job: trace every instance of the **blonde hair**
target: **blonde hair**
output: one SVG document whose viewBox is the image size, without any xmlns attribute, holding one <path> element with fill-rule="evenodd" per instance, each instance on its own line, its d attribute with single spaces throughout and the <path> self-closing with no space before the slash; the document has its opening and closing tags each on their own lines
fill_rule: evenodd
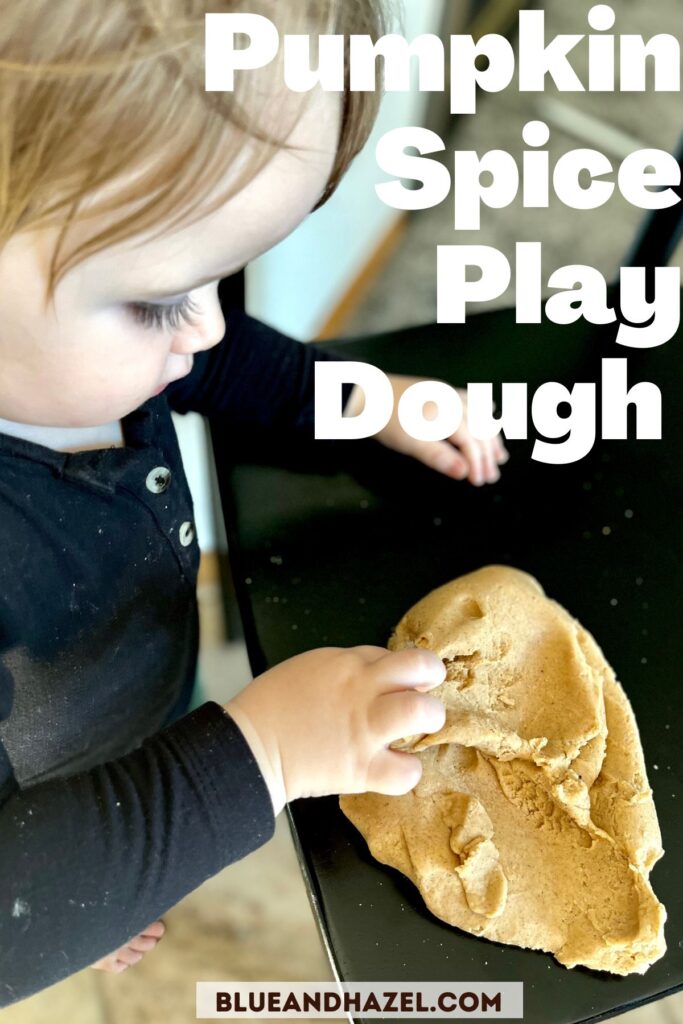
<svg viewBox="0 0 683 1024">
<path fill-rule="evenodd" d="M 61 227 L 49 271 L 48 296 L 66 271 L 88 255 L 163 224 L 162 232 L 197 213 L 204 215 L 230 197 L 224 194 L 206 207 L 206 198 L 242 149 L 246 138 L 257 138 L 264 144 L 228 194 L 238 191 L 287 141 L 259 132 L 245 73 L 242 88 L 232 93 L 204 92 L 204 14 L 245 10 L 268 15 L 282 33 L 366 33 L 375 38 L 384 33 L 386 13 L 383 0 L 151 0 L 0 0 L 0 248 L 17 232 L 55 224 Z M 377 113 L 378 93 L 355 93 L 346 88 L 336 161 L 322 202 L 328 198 L 368 136 Z M 64 242 L 70 226 L 82 217 L 115 211 L 115 222 L 65 253 Z M 109 188 L 123 176 L 129 187 Z M 226 143 L 226 123 L 236 129 Z M 90 201 L 95 192 L 104 197 L 95 205 Z"/>
</svg>

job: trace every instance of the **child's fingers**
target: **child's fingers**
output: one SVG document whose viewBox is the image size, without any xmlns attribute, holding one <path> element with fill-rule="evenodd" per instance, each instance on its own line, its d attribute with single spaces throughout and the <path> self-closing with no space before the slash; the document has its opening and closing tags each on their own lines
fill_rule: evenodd
<svg viewBox="0 0 683 1024">
<path fill-rule="evenodd" d="M 445 681 L 446 669 L 442 660 L 433 652 L 423 649 L 412 648 L 397 652 L 385 652 L 385 657 L 374 664 L 370 670 L 384 692 L 391 692 L 400 687 L 407 687 L 426 690 L 432 689 Z"/>
<path fill-rule="evenodd" d="M 372 646 L 370 645 L 357 645 L 353 650 L 369 665 L 386 658 L 388 653 L 386 648 Z M 343 647 L 336 650 L 344 651 Z"/>
<path fill-rule="evenodd" d="M 422 763 L 417 756 L 404 752 L 385 749 L 378 753 L 371 763 L 368 773 L 367 784 L 368 791 L 393 796 L 403 795 L 411 791 L 418 783 L 422 775 Z"/>
<path fill-rule="evenodd" d="M 416 442 L 412 453 L 416 459 L 428 467 L 454 479 L 461 480 L 466 478 L 468 470 L 468 465 L 462 454 L 447 441 L 436 442 Z"/>
<path fill-rule="evenodd" d="M 461 440 L 456 436 L 451 439 L 454 443 L 458 443 L 463 448 L 469 443 L 476 447 L 478 443 L 483 458 L 484 472 L 484 482 L 496 483 L 500 476 L 497 467 L 508 461 L 509 455 L 504 445 L 500 434 L 488 441 L 478 442 L 466 432 L 466 437 Z M 467 409 L 467 394 L 464 390 L 458 389 L 462 399 L 465 410 Z M 496 402 L 492 402 L 492 408 L 495 414 L 498 407 Z M 476 462 L 477 451 L 472 451 L 473 456 Z"/>
<path fill-rule="evenodd" d="M 494 444 L 492 440 L 490 441 L 481 442 L 484 470 L 485 481 L 491 484 L 497 482 L 500 478 L 500 472 L 496 461 Z"/>
<path fill-rule="evenodd" d="M 500 473 L 496 459 L 493 441 L 478 441 L 468 436 L 459 441 L 460 446 L 469 461 L 470 472 L 468 478 L 474 486 L 481 486 L 487 483 L 496 483 L 500 478 Z"/>
<path fill-rule="evenodd" d="M 484 482 L 484 470 L 482 453 L 479 444 L 472 438 L 467 436 L 458 441 L 459 446 L 467 461 L 468 465 L 468 480 L 475 486 L 481 486 Z"/>
<path fill-rule="evenodd" d="M 494 440 L 495 452 L 495 456 L 498 463 L 500 465 L 507 463 L 510 457 L 506 448 L 500 435 L 498 435 Z"/>
<path fill-rule="evenodd" d="M 431 734 L 440 731 L 445 724 L 446 712 L 443 704 L 434 697 L 412 691 L 402 691 L 382 695 L 374 704 L 371 710 L 371 720 L 379 742 L 383 744 L 389 744 L 407 736 L 418 734 Z"/>
</svg>

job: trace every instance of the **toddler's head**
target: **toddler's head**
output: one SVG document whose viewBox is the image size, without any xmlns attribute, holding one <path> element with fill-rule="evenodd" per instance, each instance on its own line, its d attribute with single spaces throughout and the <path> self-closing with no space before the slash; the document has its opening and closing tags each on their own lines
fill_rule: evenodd
<svg viewBox="0 0 683 1024">
<path fill-rule="evenodd" d="M 315 92 L 304 98 L 287 92 L 275 67 L 243 74 L 235 94 L 204 92 L 204 13 L 246 10 L 268 16 L 282 33 L 367 33 L 376 37 L 383 31 L 381 0 L 114 0 L 36 0 L 19 4 L 5 0 L 0 23 L 0 418 L 41 425 L 86 426 L 118 419 L 191 369 L 193 353 L 217 343 L 225 331 L 216 291 L 219 282 L 283 238 L 332 191 L 369 132 L 376 109 L 375 94 Z"/>
</svg>

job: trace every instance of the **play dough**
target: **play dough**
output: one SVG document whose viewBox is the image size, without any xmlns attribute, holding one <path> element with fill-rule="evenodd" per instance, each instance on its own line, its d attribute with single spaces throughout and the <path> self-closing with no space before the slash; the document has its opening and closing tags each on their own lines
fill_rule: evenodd
<svg viewBox="0 0 683 1024">
<path fill-rule="evenodd" d="M 393 651 L 419 646 L 436 652 L 447 665 L 447 681 L 432 693 L 447 706 L 446 724 L 439 733 L 408 737 L 393 746 L 418 753 L 424 765 L 419 786 L 403 797 L 387 797 L 372 793 L 341 797 L 342 810 L 366 838 L 374 858 L 403 872 L 416 884 L 428 908 L 446 923 L 494 941 L 550 952 L 566 967 L 583 966 L 622 975 L 644 971 L 665 953 L 663 927 L 666 916 L 648 881 L 650 870 L 662 855 L 661 838 L 635 718 L 625 694 L 593 638 L 529 576 L 511 568 L 490 566 L 456 580 L 427 595 L 402 618 L 389 644 Z"/>
</svg>

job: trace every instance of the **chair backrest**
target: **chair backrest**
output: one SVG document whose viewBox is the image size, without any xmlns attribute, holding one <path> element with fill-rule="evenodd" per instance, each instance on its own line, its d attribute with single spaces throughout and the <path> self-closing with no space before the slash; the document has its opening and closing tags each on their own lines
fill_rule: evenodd
<svg viewBox="0 0 683 1024">
<path fill-rule="evenodd" d="M 219 283 L 219 300 L 222 309 L 226 310 L 231 308 L 235 308 L 244 310 L 245 306 L 245 282 L 244 269 L 235 274 L 223 279 Z"/>
</svg>

